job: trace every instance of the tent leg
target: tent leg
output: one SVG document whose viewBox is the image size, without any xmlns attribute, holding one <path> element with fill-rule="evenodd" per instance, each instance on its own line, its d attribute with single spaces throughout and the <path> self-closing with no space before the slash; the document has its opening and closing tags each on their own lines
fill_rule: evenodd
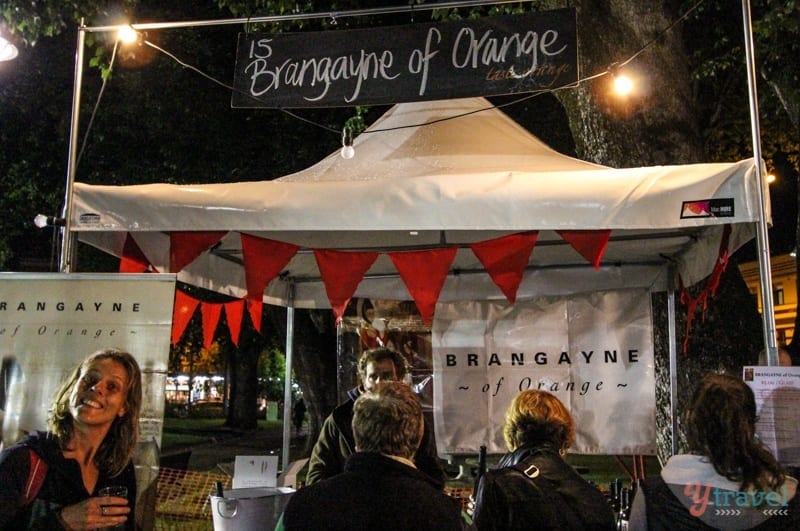
<svg viewBox="0 0 800 531">
<path fill-rule="evenodd" d="M 61 229 L 61 247 L 59 261 L 59 271 L 63 273 L 69 273 L 73 271 L 74 247 L 74 237 L 72 233 L 72 223 L 71 214 L 73 202 L 73 189 L 76 172 L 77 156 L 77 143 L 79 128 L 80 99 L 83 76 L 84 46 L 85 40 L 85 27 L 82 21 L 78 31 L 75 61 L 75 78 L 73 88 L 72 111 L 70 129 L 69 148 L 67 166 L 67 176 L 65 188 L 65 196 L 62 214 L 64 225 Z"/>
<path fill-rule="evenodd" d="M 293 343 L 294 313 L 294 284 L 290 283 L 288 287 L 287 300 L 287 317 L 286 340 L 285 354 L 286 358 L 285 368 L 283 430 L 282 463 L 282 470 L 287 470 L 290 462 L 290 456 L 289 454 L 291 431 L 292 389 L 292 365 Z"/>
<path fill-rule="evenodd" d="M 667 292 L 668 324 L 669 368 L 670 410 L 671 455 L 676 455 L 678 452 L 678 429 L 676 412 L 677 406 L 677 345 L 676 322 L 675 291 L 670 288 Z"/>
<path fill-rule="evenodd" d="M 742 0 L 745 48 L 748 80 L 752 141 L 756 175 L 758 179 L 759 219 L 756 225 L 756 231 L 760 277 L 763 331 L 768 365 L 773 366 L 778 365 L 778 361 L 774 304 L 772 293 L 770 252 L 767 226 L 766 181 L 764 177 L 761 145 L 760 128 L 756 87 L 756 69 L 755 65 L 750 4 L 750 0 Z"/>
</svg>

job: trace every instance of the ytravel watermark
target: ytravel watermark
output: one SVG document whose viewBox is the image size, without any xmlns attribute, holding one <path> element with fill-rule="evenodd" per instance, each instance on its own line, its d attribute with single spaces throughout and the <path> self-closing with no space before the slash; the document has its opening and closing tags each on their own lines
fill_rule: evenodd
<svg viewBox="0 0 800 531">
<path fill-rule="evenodd" d="M 692 504 L 689 509 L 691 516 L 699 517 L 707 511 L 709 504 L 715 508 L 715 514 L 725 516 L 735 516 L 740 514 L 742 509 L 757 507 L 766 515 L 788 515 L 788 494 L 786 484 L 775 491 L 732 491 L 713 486 L 696 483 L 690 483 L 684 486 L 683 494 L 692 500 Z"/>
</svg>

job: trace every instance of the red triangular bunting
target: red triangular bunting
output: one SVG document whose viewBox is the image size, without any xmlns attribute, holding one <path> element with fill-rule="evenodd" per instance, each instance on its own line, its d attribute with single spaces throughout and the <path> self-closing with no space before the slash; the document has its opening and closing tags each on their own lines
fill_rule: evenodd
<svg viewBox="0 0 800 531">
<path fill-rule="evenodd" d="M 209 349 L 214 339 L 214 335 L 220 319 L 222 308 L 222 303 L 212 303 L 204 302 L 201 304 L 202 324 L 203 328 L 204 348 Z"/>
<path fill-rule="evenodd" d="M 244 308 L 244 300 L 237 300 L 224 304 L 227 322 L 232 342 L 238 347 Z"/>
<path fill-rule="evenodd" d="M 254 301 L 262 301 L 264 290 L 271 280 L 275 278 L 298 251 L 299 247 L 292 244 L 241 234 L 241 239 L 247 289 L 247 299 Z"/>
<path fill-rule="evenodd" d="M 313 250 L 325 286 L 327 295 L 335 316 L 335 322 L 338 324 L 350 299 L 355 292 L 364 275 L 378 257 L 378 253 L 370 252 L 347 252 L 327 250 Z"/>
<path fill-rule="evenodd" d="M 426 325 L 430 325 L 438 298 L 447 276 L 450 267 L 457 253 L 456 246 L 439 249 L 420 251 L 388 253 L 397 270 L 414 300 L 423 320 Z"/>
<path fill-rule="evenodd" d="M 127 233 L 125 242 L 119 267 L 119 273 L 141 273 L 149 271 L 151 266 L 149 261 L 133 238 L 130 233 Z"/>
<path fill-rule="evenodd" d="M 557 231 L 558 234 L 566 241 L 582 256 L 593 265 L 595 269 L 599 269 L 601 261 L 606 249 L 611 234 L 611 230 L 587 231 Z"/>
<path fill-rule="evenodd" d="M 226 232 L 222 231 L 200 232 L 179 231 L 170 233 L 170 271 L 175 273 L 180 271 L 204 252 L 215 244 L 225 236 Z"/>
<path fill-rule="evenodd" d="M 197 307 L 199 301 L 179 290 L 175 291 L 175 301 L 173 313 L 172 334 L 171 341 L 173 345 L 177 344 L 183 334 Z"/>
<path fill-rule="evenodd" d="M 511 305 L 515 304 L 517 290 L 521 281 L 537 239 L 539 233 L 534 231 L 519 234 L 515 234 L 483 242 L 471 244 L 470 248 L 482 263 L 494 282 L 502 291 Z"/>
<path fill-rule="evenodd" d="M 263 300 L 255 300 L 247 299 L 246 302 L 247 308 L 253 325 L 257 332 L 261 333 L 261 327 L 263 307 Z"/>
</svg>

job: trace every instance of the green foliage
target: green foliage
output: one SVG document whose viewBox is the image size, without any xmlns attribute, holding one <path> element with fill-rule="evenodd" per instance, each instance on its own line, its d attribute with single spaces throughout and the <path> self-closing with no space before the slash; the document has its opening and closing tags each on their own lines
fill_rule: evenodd
<svg viewBox="0 0 800 531">
<path fill-rule="evenodd" d="M 116 3 L 114 9 L 109 9 L 108 2 L 100 0 L 28 0 L 26 1 L 5 1 L 0 4 L 0 20 L 13 34 L 18 35 L 25 45 L 34 46 L 41 38 L 58 36 L 70 26 L 78 24 L 82 21 L 91 21 L 91 25 L 112 24 L 121 23 L 125 14 L 133 10 L 140 0 L 122 0 Z"/>
<path fill-rule="evenodd" d="M 535 1 L 515 4 L 490 5 L 465 8 L 443 8 L 433 10 L 431 18 L 438 21 L 453 20 L 459 20 L 465 18 L 474 19 L 486 16 L 492 16 L 514 14 L 518 14 L 531 11 L 535 11 L 543 9 L 541 3 Z M 420 4 L 430 3 L 422 0 L 413 3 Z"/>
<path fill-rule="evenodd" d="M 285 354 L 275 346 L 270 349 L 263 351 L 259 357 L 258 368 L 258 374 L 261 379 L 261 387 L 260 391 L 268 400 L 275 401 L 279 401 L 283 399 L 284 393 L 284 385 L 286 364 L 285 359 Z"/>
</svg>

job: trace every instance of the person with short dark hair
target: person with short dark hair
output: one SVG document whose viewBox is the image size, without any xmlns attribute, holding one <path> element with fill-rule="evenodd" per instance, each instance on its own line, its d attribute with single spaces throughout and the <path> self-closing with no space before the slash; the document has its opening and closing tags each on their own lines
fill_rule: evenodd
<svg viewBox="0 0 800 531">
<path fill-rule="evenodd" d="M 320 480 L 335 476 L 343 471 L 346 459 L 355 452 L 355 441 L 352 429 L 353 409 L 355 400 L 362 394 L 372 389 L 381 382 L 392 381 L 403 381 L 408 371 L 405 359 L 399 352 L 382 347 L 365 351 L 359 359 L 358 368 L 360 384 L 348 392 L 348 400 L 336 407 L 326 419 L 310 456 L 306 478 L 306 484 L 310 485 Z M 437 455 L 430 422 L 426 419 L 422 444 L 414 459 L 416 467 L 428 474 L 443 488 L 445 480 L 445 473 Z"/>
<path fill-rule="evenodd" d="M 352 427 L 357 451 L 347 458 L 343 473 L 300 489 L 292 495 L 275 530 L 309 530 L 316 529 L 339 530 L 460 530 L 464 527 L 459 501 L 444 494 L 430 477 L 416 469 L 413 460 L 423 435 L 424 423 L 420 401 L 409 386 L 401 382 L 387 381 L 376 384 L 354 401 Z"/>
<path fill-rule="evenodd" d="M 49 420 L 50 431 L 32 433 L 0 454 L 0 529 L 93 529 L 121 525 L 130 530 L 135 529 L 136 482 L 132 457 L 138 441 L 139 417 L 142 401 L 141 373 L 135 358 L 129 353 L 113 349 L 97 351 L 85 359 L 73 372 L 57 393 Z M 127 494 L 122 496 L 101 497 L 100 490 L 108 486 L 127 487 Z"/>
<path fill-rule="evenodd" d="M 474 523 L 479 530 L 590 530 L 594 531 L 615 529 L 615 518 L 610 505 L 600 491 L 581 477 L 562 457 L 574 441 L 575 433 L 574 423 L 566 407 L 553 394 L 538 390 L 526 390 L 516 396 L 506 413 L 503 435 L 510 452 L 502 457 L 497 468 L 485 472 L 479 482 L 475 498 Z"/>
<path fill-rule="evenodd" d="M 770 529 L 800 529 L 800 502 L 796 496 L 797 480 L 786 475 L 772 454 L 757 438 L 755 432 L 757 413 L 754 392 L 739 378 L 724 374 L 712 374 L 703 379 L 691 398 L 685 425 L 690 454 L 672 455 L 658 476 L 643 480 L 634 499 L 629 525 L 631 529 L 641 530 Z"/>
</svg>

